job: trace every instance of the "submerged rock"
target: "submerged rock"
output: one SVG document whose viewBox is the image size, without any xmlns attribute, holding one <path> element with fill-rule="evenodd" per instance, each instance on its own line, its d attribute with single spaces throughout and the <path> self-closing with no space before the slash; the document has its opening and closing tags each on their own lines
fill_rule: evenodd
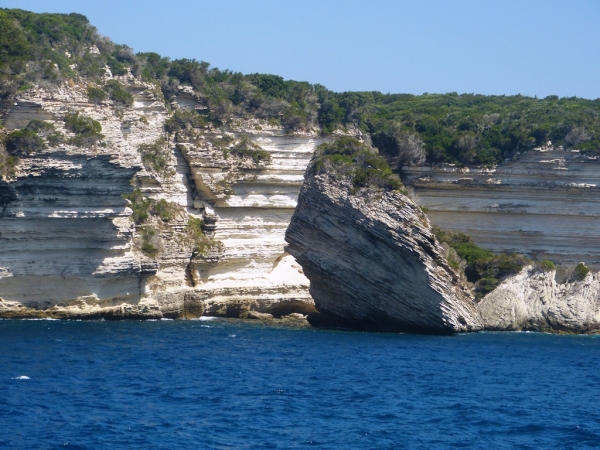
<svg viewBox="0 0 600 450">
<path fill-rule="evenodd" d="M 600 275 L 588 273 L 582 280 L 562 283 L 555 282 L 555 270 L 544 272 L 529 265 L 519 273 L 506 279 L 492 292 L 485 297 L 477 306 L 486 329 L 506 331 L 518 331 L 522 330 L 575 333 L 588 333 L 600 331 Z"/>
<path fill-rule="evenodd" d="M 378 191 L 367 188 L 357 190 L 349 181 L 316 168 L 316 157 L 309 167 L 298 201 L 298 205 L 286 234 L 287 251 L 296 258 L 310 281 L 310 291 L 319 314 L 308 316 L 312 324 L 366 330 L 411 332 L 450 333 L 480 330 L 482 326 L 472 295 L 443 257 L 443 250 L 431 231 L 428 219 L 409 198 L 397 191 Z"/>
</svg>

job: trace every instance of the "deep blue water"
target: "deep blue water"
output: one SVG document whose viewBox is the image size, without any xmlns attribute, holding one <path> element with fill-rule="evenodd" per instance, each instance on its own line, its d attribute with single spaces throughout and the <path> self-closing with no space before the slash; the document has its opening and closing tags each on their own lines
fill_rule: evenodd
<svg viewBox="0 0 600 450">
<path fill-rule="evenodd" d="M 600 447 L 600 336 L 559 336 L 531 333 L 482 333 L 449 337 L 329 331 L 276 327 L 237 321 L 92 322 L 0 320 L 0 448 L 47 449 L 172 449 L 183 448 L 234 449 L 324 448 L 328 449 L 467 448 L 510 449 L 570 448 L 577 449 Z"/>
</svg>

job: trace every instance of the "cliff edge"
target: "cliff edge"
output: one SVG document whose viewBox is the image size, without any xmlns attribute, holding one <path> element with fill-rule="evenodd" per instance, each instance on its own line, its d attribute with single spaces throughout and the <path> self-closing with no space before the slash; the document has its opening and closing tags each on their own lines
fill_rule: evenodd
<svg viewBox="0 0 600 450">
<path fill-rule="evenodd" d="M 393 175 L 384 173 L 386 165 L 379 163 L 379 156 L 357 141 L 341 139 L 330 145 L 322 144 L 309 165 L 296 209 L 286 234 L 287 251 L 296 258 L 310 281 L 310 291 L 319 314 L 310 316 L 311 323 L 365 330 L 438 333 L 442 334 L 480 330 L 482 326 L 472 295 L 443 257 L 443 250 L 433 234 L 428 219 L 410 199 L 394 188 Z"/>
</svg>

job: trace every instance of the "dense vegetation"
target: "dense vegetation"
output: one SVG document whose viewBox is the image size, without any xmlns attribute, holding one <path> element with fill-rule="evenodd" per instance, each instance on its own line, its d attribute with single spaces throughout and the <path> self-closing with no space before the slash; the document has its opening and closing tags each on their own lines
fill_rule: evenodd
<svg viewBox="0 0 600 450">
<path fill-rule="evenodd" d="M 463 271 L 468 281 L 474 284 L 476 296 L 480 298 L 495 289 L 505 277 L 518 273 L 530 260 L 523 255 L 503 253 L 497 254 L 476 245 L 472 238 L 464 234 L 444 231 L 434 226 L 434 232 L 439 240 L 448 244 L 451 250 L 448 259 L 450 266 L 459 272 Z M 551 270 L 548 266 L 549 261 L 544 261 L 541 266 L 546 270 Z"/>
<path fill-rule="evenodd" d="M 329 143 L 323 143 L 317 147 L 313 168 L 317 173 L 326 172 L 340 179 L 345 179 L 351 182 L 355 188 L 370 187 L 395 190 L 403 187 L 397 175 L 392 172 L 385 158 L 374 152 L 372 148 L 351 137 L 341 137 Z"/>
<path fill-rule="evenodd" d="M 36 14 L 16 9 L 0 9 L 0 101 L 7 102 L 18 89 L 25 89 L 33 83 L 43 81 L 53 82 L 84 77 L 100 85 L 106 64 L 114 75 L 132 73 L 158 85 L 167 101 L 177 93 L 180 85 L 190 85 L 207 110 L 205 114 L 187 113 L 190 117 L 180 117 L 188 122 L 224 124 L 232 117 L 257 117 L 281 124 L 289 130 L 299 130 L 319 126 L 324 133 L 329 133 L 340 127 L 355 127 L 371 135 L 374 145 L 395 164 L 404 165 L 423 161 L 486 165 L 494 164 L 551 141 L 555 144 L 593 154 L 600 153 L 600 99 L 560 98 L 552 96 L 542 99 L 520 96 L 488 96 L 456 93 L 415 95 L 372 92 L 355 92 L 335 93 L 322 86 L 285 79 L 275 75 L 261 74 L 248 75 L 210 67 L 209 63 L 187 59 L 170 60 L 155 53 L 134 53 L 130 47 L 115 44 L 98 34 L 83 15 L 75 14 Z M 114 81 L 104 86 L 104 92 L 117 103 L 128 104 L 132 98 Z M 92 87 L 88 91 L 91 100 L 99 102 L 106 98 L 99 88 Z"/>
</svg>

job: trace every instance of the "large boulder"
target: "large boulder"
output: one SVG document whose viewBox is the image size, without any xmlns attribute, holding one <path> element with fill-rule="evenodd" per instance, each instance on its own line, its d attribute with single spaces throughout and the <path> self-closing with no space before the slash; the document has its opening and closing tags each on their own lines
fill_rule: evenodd
<svg viewBox="0 0 600 450">
<path fill-rule="evenodd" d="M 472 295 L 443 257 L 443 250 L 432 232 L 428 219 L 417 205 L 399 191 L 384 187 L 360 186 L 348 168 L 342 170 L 336 165 L 339 158 L 324 159 L 322 150 L 316 154 L 308 168 L 295 213 L 286 234 L 287 251 L 296 258 L 310 281 L 310 291 L 319 314 L 308 316 L 312 324 L 367 330 L 434 333 L 444 334 L 480 330 L 482 326 Z M 369 167 L 363 156 L 353 159 Z"/>
</svg>

